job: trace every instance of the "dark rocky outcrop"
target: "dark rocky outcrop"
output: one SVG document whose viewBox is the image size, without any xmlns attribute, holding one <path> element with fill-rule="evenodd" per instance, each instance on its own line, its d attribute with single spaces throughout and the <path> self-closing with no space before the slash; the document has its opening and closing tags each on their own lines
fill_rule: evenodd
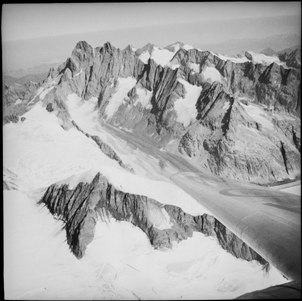
<svg viewBox="0 0 302 301">
<path fill-rule="evenodd" d="M 98 172 L 91 183 L 80 183 L 74 188 L 69 188 L 68 184 L 54 184 L 49 187 L 42 198 L 39 203 L 44 204 L 55 217 L 64 221 L 68 245 L 77 258 L 83 257 L 87 246 L 93 239 L 95 225 L 98 219 L 98 215 L 103 209 L 118 221 L 128 221 L 142 230 L 148 237 L 151 243 L 155 248 L 172 247 L 172 241 L 178 242 L 192 236 L 194 231 L 201 232 L 208 236 L 215 236 L 222 247 L 236 257 L 249 261 L 256 260 L 263 264 L 268 264 L 265 260 L 248 246 L 216 219 L 212 216 L 205 214 L 198 216 L 193 216 L 184 212 L 181 208 L 171 205 L 163 205 L 156 201 L 145 196 L 126 193 L 117 189 L 107 181 L 107 179 Z M 153 222 L 155 215 L 158 220 L 166 218 L 162 211 L 165 210 L 169 218 L 169 226 L 163 229 Z"/>
<path fill-rule="evenodd" d="M 52 104 L 53 103 L 48 103 L 46 107 L 46 109 L 48 112 L 52 112 L 54 110 Z"/>
<path fill-rule="evenodd" d="M 3 117 L 3 121 L 4 125 L 6 123 L 12 122 L 13 123 L 18 123 L 19 119 L 19 117 L 17 115 L 13 114 L 11 115 L 7 115 Z"/>
<path fill-rule="evenodd" d="M 280 51 L 278 54 L 280 60 L 286 63 L 286 65 L 293 68 L 300 69 L 301 67 L 301 49 L 298 47 L 296 47 L 292 49 L 291 48 Z"/>
<path fill-rule="evenodd" d="M 3 84 L 3 100 L 2 104 L 3 112 L 3 122 L 4 124 L 12 120 L 11 116 L 19 116 L 25 113 L 28 109 L 28 104 L 33 98 L 35 94 L 37 89 L 39 88 L 40 84 L 32 81 L 28 81 L 22 85 L 16 82 L 9 85 L 7 84 Z"/>
</svg>

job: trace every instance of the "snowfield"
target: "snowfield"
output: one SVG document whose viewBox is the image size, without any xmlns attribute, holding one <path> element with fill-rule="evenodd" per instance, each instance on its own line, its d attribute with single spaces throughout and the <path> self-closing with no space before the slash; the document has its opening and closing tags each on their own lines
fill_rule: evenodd
<svg viewBox="0 0 302 301">
<path fill-rule="evenodd" d="M 226 61 L 228 60 L 235 63 L 242 63 L 250 61 L 245 57 L 231 57 L 226 55 L 218 54 L 215 53 L 215 55 L 219 57 L 221 59 Z"/>
<path fill-rule="evenodd" d="M 152 108 L 151 102 L 152 92 L 147 90 L 148 89 L 142 88 L 137 87 L 136 90 L 137 96 L 138 94 L 138 99 L 136 101 L 133 105 L 137 105 L 139 103 L 141 104 L 143 108 L 150 109 Z"/>
<path fill-rule="evenodd" d="M 172 59 L 175 54 L 178 50 L 179 49 L 178 47 L 174 47 L 174 51 L 173 52 L 168 50 L 169 49 L 162 49 L 156 46 L 153 46 L 151 53 L 151 55 L 148 51 L 144 51 L 139 57 L 140 60 L 146 64 L 148 63 L 149 58 L 153 59 L 154 60 L 156 64 L 163 66 L 169 65 L 169 63 Z M 178 66 L 174 65 L 171 65 L 172 68 L 176 68 Z"/>
<path fill-rule="evenodd" d="M 186 93 L 184 98 L 180 98 L 175 101 L 174 106 L 177 116 L 177 121 L 183 124 L 185 127 L 189 125 L 192 120 L 193 122 L 196 118 L 197 112 L 196 108 L 196 104 L 197 100 L 200 95 L 202 88 L 194 85 L 189 84 L 188 82 L 183 79 L 179 79 L 178 81 L 182 84 L 184 85 Z"/>
<path fill-rule="evenodd" d="M 201 74 L 205 81 L 212 83 L 215 81 L 222 82 L 223 77 L 222 76 L 218 70 L 214 67 L 205 67 L 202 72 Z"/>
<path fill-rule="evenodd" d="M 258 53 L 256 53 L 252 51 L 248 51 L 248 52 L 252 57 L 252 61 L 257 64 L 269 65 L 273 63 L 276 63 L 280 65 L 284 65 L 284 63 L 280 62 L 279 58 L 274 56 L 268 56 L 264 54 Z"/>
<path fill-rule="evenodd" d="M 201 72 L 200 71 L 200 64 L 196 64 L 196 63 L 189 62 L 188 66 L 190 66 L 188 67 L 197 73 Z"/>
<path fill-rule="evenodd" d="M 174 245 L 170 250 L 154 250 L 144 232 L 128 222 L 118 222 L 106 214 L 100 215 L 95 231 L 95 239 L 89 244 L 85 256 L 78 261 L 69 250 L 62 223 L 54 218 L 45 207 L 36 205 L 47 187 L 55 182 L 68 183 L 72 188 L 80 181 L 90 182 L 96 173 L 100 172 L 118 189 L 131 193 L 145 195 L 161 203 L 179 206 L 186 212 L 195 215 L 211 213 L 168 179 L 156 159 L 138 150 L 134 150 L 130 146 L 107 133 L 98 123 L 98 115 L 94 109 L 97 102 L 95 98 L 85 102 L 72 93 L 65 102 L 71 116 L 83 130 L 92 135 L 97 135 L 112 147 L 122 159 L 134 169 L 134 174 L 122 168 L 119 164 L 102 153 L 95 142 L 74 128 L 65 131 L 54 111 L 49 113 L 40 102 L 36 103 L 31 110 L 23 115 L 27 119 L 23 122 L 5 124 L 3 128 L 4 155 L 3 153 L 5 178 L 10 180 L 16 190 L 4 190 L 4 260 L 5 298 L 10 299 L 141 299 L 181 299 L 234 298 L 244 293 L 286 282 L 280 273 L 272 267 L 268 273 L 264 272 L 260 264 L 237 259 L 221 248 L 213 237 L 207 237 L 200 233 L 194 233 L 193 237 Z M 184 122 L 188 122 L 193 118 L 196 100 L 201 89 L 182 81 L 187 92 L 185 99 L 178 100 L 179 104 L 178 110 L 186 113 L 178 116 Z M 133 79 L 120 79 L 116 94 L 112 97 L 113 103 L 106 114 L 113 114 L 124 95 L 134 84 Z M 170 227 L 169 217 L 164 209 L 159 210 L 150 206 L 148 213 L 156 226 L 163 230 Z"/>
<path fill-rule="evenodd" d="M 37 195 L 24 193 L 19 191 L 4 191 L 4 257 L 5 297 L 9 299 L 29 299 L 33 300 L 66 299 L 86 300 L 93 299 L 176 299 L 185 298 L 190 299 L 211 298 L 232 298 L 246 292 L 265 287 L 285 281 L 278 272 L 273 269 L 267 274 L 261 270 L 261 266 L 255 262 L 250 263 L 237 259 L 219 247 L 216 241 L 199 233 L 194 233 L 193 237 L 176 245 L 170 250 L 161 251 L 153 249 L 148 240 L 147 236 L 138 228 L 127 222 L 119 222 L 109 217 L 100 219 L 95 229 L 95 240 L 88 246 L 85 257 L 78 261 L 68 249 L 62 223 L 54 219 L 45 207 L 38 207 L 35 203 Z"/>
</svg>

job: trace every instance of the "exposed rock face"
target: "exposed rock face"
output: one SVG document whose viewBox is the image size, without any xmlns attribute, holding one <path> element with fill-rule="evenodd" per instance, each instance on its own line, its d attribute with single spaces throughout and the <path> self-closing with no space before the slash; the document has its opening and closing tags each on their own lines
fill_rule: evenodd
<svg viewBox="0 0 302 301">
<path fill-rule="evenodd" d="M 266 183 L 273 182 L 284 174 L 299 174 L 300 162 L 300 139 L 300 129 L 298 120 L 291 118 L 285 120 L 264 111 L 262 112 L 257 105 L 250 104 L 246 105 L 245 103 L 233 98 L 228 94 L 224 92 L 221 84 L 214 83 L 209 86 L 205 86 L 196 105 L 198 113 L 197 117 L 200 121 L 200 125 L 190 127 L 188 131 L 184 134 L 179 144 L 179 151 L 186 154 L 190 157 L 196 157 L 198 162 L 202 163 L 214 173 L 221 176 L 247 180 L 260 183 Z M 253 118 L 253 110 L 256 110 L 268 119 L 264 127 L 259 125 Z"/>
<path fill-rule="evenodd" d="M 297 48 L 296 49 L 292 49 L 284 50 L 279 53 L 279 59 L 287 64 L 287 66 L 298 69 L 302 68 L 301 67 L 301 49 Z"/>
<path fill-rule="evenodd" d="M 14 83 L 10 85 L 3 84 L 3 101 L 2 105 L 3 111 L 3 122 L 6 123 L 11 121 L 13 122 L 17 120 L 11 116 L 15 116 L 17 117 L 21 115 L 26 112 L 27 106 L 30 101 L 34 95 L 40 84 L 30 81 L 29 81 L 24 84 Z"/>
<path fill-rule="evenodd" d="M 46 107 L 46 109 L 48 112 L 52 112 L 54 110 L 52 104 L 50 103 L 48 103 Z"/>
<path fill-rule="evenodd" d="M 45 205 L 54 216 L 60 219 L 64 222 L 67 237 L 67 241 L 73 253 L 79 258 L 83 257 L 85 252 L 86 246 L 92 241 L 94 233 L 94 228 L 98 218 L 98 214 L 103 210 L 109 213 L 116 219 L 120 221 L 128 221 L 139 228 L 146 233 L 152 245 L 156 248 L 171 247 L 173 241 L 178 242 L 192 236 L 194 231 L 198 231 L 211 236 L 215 236 L 222 247 L 236 257 L 244 259 L 248 261 L 256 260 L 263 264 L 268 264 L 265 260 L 242 241 L 217 220 L 212 216 L 205 214 L 198 216 L 193 216 L 184 212 L 181 208 L 170 205 L 163 205 L 152 199 L 140 195 L 136 195 L 117 190 L 114 186 L 109 183 L 105 177 L 98 173 L 94 178 L 91 183 L 80 183 L 74 188 L 69 188 L 68 184 L 59 185 L 55 183 L 49 187 L 40 201 L 40 203 Z"/>
<path fill-rule="evenodd" d="M 252 54 L 247 52 L 244 58 L 230 58 L 207 51 L 192 49 L 186 50 L 180 42 L 163 50 L 172 52 L 172 58 L 168 64 L 159 64 L 153 56 L 144 61 L 139 57 L 146 52 L 150 54 L 155 51 L 154 45 L 149 44 L 135 51 L 129 46 L 122 50 L 114 47 L 108 42 L 94 49 L 87 43 L 82 41 L 77 44 L 70 57 L 57 70 L 51 69 L 45 82 L 47 87 L 55 80 L 55 88 L 46 95 L 44 103 L 51 103 L 53 108 L 68 126 L 68 113 L 63 102 L 69 94 L 75 93 L 86 101 L 95 96 L 98 100 L 99 117 L 112 125 L 125 128 L 132 131 L 134 135 L 138 134 L 155 141 L 164 148 L 171 140 L 178 141 L 178 151 L 185 155 L 196 158 L 196 164 L 206 168 L 216 175 L 231 177 L 239 180 L 250 181 L 264 184 L 300 175 L 300 121 L 301 95 L 300 72 L 297 68 L 300 55 L 298 49 L 290 50 L 279 53 L 280 60 L 285 63 L 254 63 Z M 119 83 L 120 78 L 125 79 L 130 78 L 133 82 L 125 92 Z M 120 102 L 111 115 L 106 110 L 113 101 L 115 95 Z M 202 87 L 200 95 L 190 93 L 194 87 Z M 182 114 L 188 115 L 191 121 L 184 123 Z M 7 95 L 8 103 L 13 97 Z"/>
</svg>

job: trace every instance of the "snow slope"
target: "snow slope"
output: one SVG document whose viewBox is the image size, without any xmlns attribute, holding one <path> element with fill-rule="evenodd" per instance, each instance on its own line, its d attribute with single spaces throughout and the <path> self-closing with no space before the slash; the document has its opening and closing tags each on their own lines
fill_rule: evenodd
<svg viewBox="0 0 302 301">
<path fill-rule="evenodd" d="M 144 233 L 138 228 L 127 222 L 119 222 L 109 217 L 100 219 L 95 230 L 95 239 L 88 247 L 84 259 L 78 260 L 69 252 L 61 222 L 54 219 L 45 207 L 39 207 L 34 204 L 37 199 L 37 194 L 26 194 L 19 191 L 4 191 L 4 256 L 5 298 L 10 299 L 28 299 L 32 300 L 69 299 L 81 300 L 94 299 L 174 299 L 189 298 L 194 299 L 207 298 L 232 298 L 246 292 L 282 282 L 282 277 L 273 269 L 266 275 L 256 262 L 249 263 L 235 258 L 220 248 L 215 240 L 196 232 L 193 237 L 176 245 L 172 250 L 160 251 L 153 249 Z"/>
<path fill-rule="evenodd" d="M 107 106 L 105 110 L 105 114 L 106 114 L 108 119 L 110 119 L 117 110 L 122 103 L 125 97 L 126 98 L 127 97 L 127 93 L 134 87 L 136 83 L 136 79 L 132 77 L 128 77 L 126 78 L 118 78 L 118 81 L 115 93 L 113 94 L 109 100 L 109 104 Z"/>
<path fill-rule="evenodd" d="M 215 52 L 215 55 L 219 57 L 221 59 L 227 61 L 227 60 L 231 61 L 235 63 L 242 63 L 250 61 L 245 57 L 232 57 L 221 54 L 216 54 Z"/>
<path fill-rule="evenodd" d="M 54 112 L 49 113 L 39 101 L 30 111 L 24 114 L 25 122 L 11 123 L 4 125 L 4 167 L 15 183 L 18 190 L 4 191 L 4 259 L 5 297 L 12 299 L 97 299 L 170 298 L 174 299 L 187 298 L 232 298 L 249 291 L 285 282 L 279 272 L 272 268 L 268 274 L 264 273 L 257 262 L 248 262 L 237 259 L 222 249 L 214 238 L 196 232 L 193 237 L 177 245 L 171 250 L 161 251 L 153 249 L 144 233 L 138 228 L 127 222 L 118 222 L 111 218 L 100 217 L 95 230 L 95 240 L 88 246 L 86 256 L 78 261 L 68 250 L 61 222 L 54 219 L 45 207 L 38 207 L 36 203 L 50 184 L 60 181 L 74 186 L 80 181 L 90 181 L 98 170 L 117 188 L 127 192 L 146 195 L 164 204 L 172 204 L 180 207 L 186 212 L 195 215 L 207 212 L 200 204 L 160 174 L 161 169 L 149 156 L 119 143 L 102 129 L 97 122 L 97 114 L 94 110 L 96 99 L 84 101 L 72 94 L 66 102 L 72 118 L 86 131 L 112 143 L 122 157 L 135 165 L 135 174 L 130 173 L 102 153 L 95 142 L 74 128 L 65 131 Z M 148 211 L 156 226 L 163 229 L 170 226 L 169 219 L 164 210 L 153 210 L 152 205 Z"/>
<path fill-rule="evenodd" d="M 188 67 L 197 73 L 199 73 L 200 69 L 200 64 L 196 64 L 196 63 L 189 62 L 188 66 L 190 66 Z"/>
<path fill-rule="evenodd" d="M 137 87 L 136 90 L 136 92 L 138 96 L 138 98 L 134 104 L 135 105 L 137 105 L 139 103 L 141 104 L 143 108 L 147 108 L 148 109 L 152 108 L 151 102 L 150 101 L 152 96 L 152 92 L 147 90 L 148 89 Z"/>
<path fill-rule="evenodd" d="M 211 83 L 213 83 L 215 81 L 222 82 L 222 76 L 218 70 L 214 67 L 208 67 L 208 66 L 204 68 L 201 74 L 204 79 L 205 80 Z"/>
<path fill-rule="evenodd" d="M 243 103 L 241 103 L 241 105 L 245 110 L 250 117 L 255 121 L 260 124 L 265 128 L 270 130 L 274 130 L 274 126 L 271 120 L 271 117 L 262 110 L 259 105 L 253 104 L 249 104 L 247 105 Z"/>
<path fill-rule="evenodd" d="M 178 47 L 174 47 L 174 51 L 171 51 L 167 49 L 162 49 L 154 45 L 150 54 L 148 51 L 144 51 L 139 57 L 140 60 L 145 63 L 146 65 L 149 59 L 149 58 L 153 59 L 158 65 L 165 66 L 169 65 L 169 63 L 172 59 L 175 54 L 178 50 Z M 171 66 L 171 67 L 176 68 L 176 66 L 172 65 Z"/>
<path fill-rule="evenodd" d="M 145 169 L 145 177 L 141 174 L 133 174 L 122 168 L 119 164 L 102 153 L 95 142 L 74 128 L 65 131 L 60 125 L 58 118 L 37 103 L 30 111 L 23 115 L 27 118 L 24 122 L 5 124 L 4 129 L 4 167 L 17 174 L 23 186 L 30 190 L 43 188 L 72 176 L 77 175 L 83 179 L 87 177 L 88 182 L 99 170 L 118 189 L 131 193 L 145 195 L 165 204 L 180 206 L 187 212 L 193 214 L 201 214 L 207 211 L 199 204 L 171 182 L 159 176 L 152 180 L 153 174 L 160 173 L 160 167 L 152 168 L 154 161 L 147 163 L 152 174 L 148 177 L 149 171 Z M 87 113 L 93 106 L 95 100 L 82 102 L 82 106 L 78 107 L 75 99 L 66 103 L 75 105 L 73 117 L 79 115 L 82 110 L 84 121 L 90 118 Z M 92 134 L 98 134 L 102 140 L 102 135 L 97 129 L 93 130 L 94 123 L 92 119 L 90 127 L 82 128 Z M 128 156 L 135 155 L 132 149 L 127 148 Z M 140 164 L 139 158 L 132 157 L 133 161 L 138 160 L 135 164 Z M 148 160 L 148 156 L 143 156 L 141 160 Z M 80 119 L 75 119 L 81 127 Z M 82 173 L 86 173 L 83 177 Z"/>
<path fill-rule="evenodd" d="M 280 62 L 279 58 L 274 56 L 268 56 L 264 54 L 252 52 L 253 51 L 248 51 L 248 52 L 252 57 L 252 61 L 257 64 L 269 65 L 273 63 L 276 63 L 280 65 L 284 65 L 284 63 Z"/>
<path fill-rule="evenodd" d="M 193 122 L 196 118 L 197 112 L 195 105 L 197 100 L 200 95 L 202 88 L 189 84 L 186 80 L 182 79 L 177 80 L 184 85 L 186 93 L 184 98 L 180 98 L 176 100 L 174 104 L 174 108 L 177 114 L 177 121 L 183 124 L 185 127 L 189 125 L 192 120 Z"/>
</svg>

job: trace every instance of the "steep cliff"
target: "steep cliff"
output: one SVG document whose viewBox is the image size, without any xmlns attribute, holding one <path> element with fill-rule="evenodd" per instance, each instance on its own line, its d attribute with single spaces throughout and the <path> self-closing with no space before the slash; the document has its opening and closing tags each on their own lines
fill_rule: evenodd
<svg viewBox="0 0 302 301">
<path fill-rule="evenodd" d="M 187 47 L 180 43 L 173 44 L 161 49 L 151 44 L 137 50 L 129 46 L 122 50 L 114 47 L 108 42 L 101 47 L 92 48 L 88 43 L 82 41 L 77 43 L 70 57 L 55 70 L 50 70 L 47 78 L 31 100 L 32 105 L 40 99 L 47 105 L 51 102 L 53 110 L 61 116 L 65 128 L 71 126 L 68 111 L 65 106 L 65 101 L 71 93 L 75 93 L 85 101 L 95 97 L 98 101 L 97 111 L 100 120 L 115 126 L 124 128 L 157 143 L 165 148 L 172 140 L 178 144 L 175 151 L 196 159 L 196 164 L 209 170 L 214 174 L 262 184 L 278 181 L 287 178 L 294 178 L 300 175 L 300 101 L 301 95 L 300 70 L 293 68 L 292 60 L 298 57 L 298 53 L 285 52 L 278 57 L 246 52 L 245 56 L 231 57 Z M 16 102 L 11 100 L 17 98 L 8 93 L 5 103 Z M 17 122 L 16 116 L 7 117 L 6 121 Z"/>
<path fill-rule="evenodd" d="M 87 245 L 93 240 L 94 232 L 94 228 L 100 215 L 103 210 L 119 221 L 128 221 L 142 230 L 148 237 L 151 243 L 155 248 L 172 247 L 173 241 L 178 242 L 192 236 L 193 231 L 198 231 L 203 233 L 208 236 L 212 236 L 216 237 L 221 247 L 229 252 L 236 257 L 249 261 L 256 260 L 263 264 L 268 265 L 266 261 L 216 219 L 212 216 L 205 214 L 198 216 L 193 216 L 184 212 L 181 208 L 171 205 L 164 205 L 156 201 L 145 196 L 126 193 L 117 189 L 111 184 L 107 180 L 103 175 L 98 172 L 90 183 L 82 182 L 78 183 L 75 187 L 69 187 L 69 184 L 60 183 L 51 185 L 47 190 L 39 203 L 45 205 L 54 216 L 64 222 L 68 244 L 76 257 L 80 258 L 84 256 Z"/>
</svg>

